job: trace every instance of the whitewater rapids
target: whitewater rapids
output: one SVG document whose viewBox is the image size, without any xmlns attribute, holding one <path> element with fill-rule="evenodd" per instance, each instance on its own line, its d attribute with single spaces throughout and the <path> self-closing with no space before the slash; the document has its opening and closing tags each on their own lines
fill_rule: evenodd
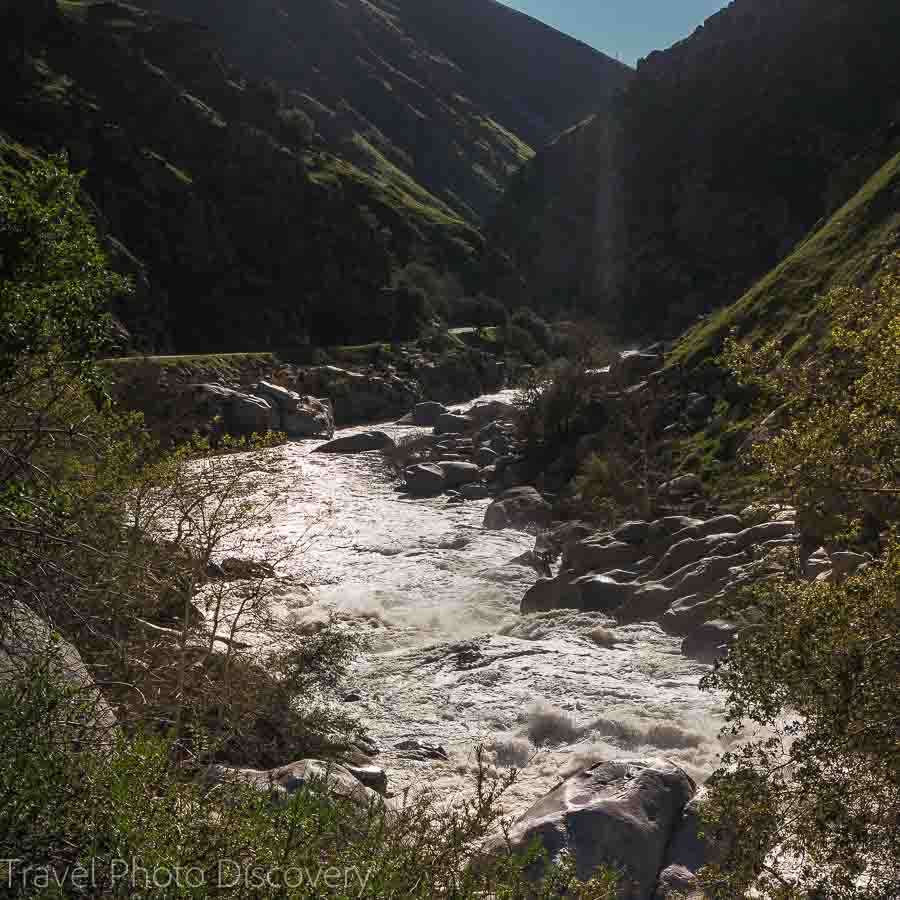
<svg viewBox="0 0 900 900">
<path fill-rule="evenodd" d="M 520 811 L 576 768 L 613 756 L 667 756 L 701 782 L 724 748 L 717 736 L 722 724 L 720 699 L 698 690 L 706 665 L 681 657 L 679 639 L 668 636 L 655 624 L 617 626 L 602 614 L 561 611 L 524 617 L 519 614 L 519 601 L 538 576 L 534 569 L 509 563 L 535 545 L 532 535 L 514 531 L 490 532 L 481 527 L 488 501 L 452 504 L 446 498 L 412 499 L 398 492 L 396 480 L 380 453 L 341 455 L 312 453 L 318 443 L 304 440 L 270 451 L 265 460 L 276 490 L 290 485 L 266 541 L 290 541 L 319 519 L 318 535 L 284 579 L 284 607 L 295 617 L 312 620 L 333 615 L 370 635 L 371 647 L 354 669 L 351 684 L 362 699 L 352 705 L 381 752 L 372 762 L 387 769 L 392 794 L 429 787 L 449 796 L 469 783 L 477 744 L 485 745 L 491 773 L 501 774 L 511 765 L 521 770 L 505 801 L 510 812 Z M 447 749 L 449 761 L 412 759 L 395 745 L 411 738 Z M 393 425 L 378 425 L 395 438 L 423 430 Z M 292 579 L 312 581 L 313 592 L 291 594 Z M 368 426 L 342 430 L 340 434 L 369 430 Z M 510 398 L 505 394 L 479 400 Z"/>
</svg>

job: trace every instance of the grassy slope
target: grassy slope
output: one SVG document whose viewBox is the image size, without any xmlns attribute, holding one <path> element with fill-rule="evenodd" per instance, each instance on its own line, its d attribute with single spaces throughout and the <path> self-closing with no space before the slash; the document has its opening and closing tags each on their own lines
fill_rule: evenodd
<svg viewBox="0 0 900 900">
<path fill-rule="evenodd" d="M 725 337 L 733 332 L 752 341 L 780 337 L 786 349 L 796 352 L 816 346 L 827 324 L 818 299 L 831 287 L 849 283 L 864 283 L 880 269 L 882 261 L 900 247 L 900 152 L 886 162 L 844 206 L 812 233 L 781 263 L 736 302 L 687 331 L 669 356 L 667 365 L 681 393 L 690 389 L 718 391 L 716 414 L 705 427 L 675 441 L 675 456 L 685 461 L 686 468 L 701 474 L 711 495 L 720 499 L 748 501 L 753 498 L 760 479 L 757 471 L 735 466 L 736 452 L 761 417 L 751 398 L 722 376 L 716 361 Z"/>
<path fill-rule="evenodd" d="M 693 370 L 712 359 L 718 352 L 725 337 L 731 332 L 750 338 L 781 337 L 787 347 L 796 349 L 814 339 L 821 327 L 818 298 L 832 286 L 864 282 L 877 271 L 882 261 L 900 246 L 900 156 L 899 152 L 870 178 L 860 191 L 823 225 L 812 233 L 782 262 L 734 304 L 713 315 L 686 333 L 670 356 L 669 365 Z"/>
</svg>

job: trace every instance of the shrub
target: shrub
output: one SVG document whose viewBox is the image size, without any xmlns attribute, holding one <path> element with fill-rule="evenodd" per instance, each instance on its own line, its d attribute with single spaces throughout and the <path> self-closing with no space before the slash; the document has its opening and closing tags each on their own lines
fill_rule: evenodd
<svg viewBox="0 0 900 900">
<path fill-rule="evenodd" d="M 541 349 L 530 332 L 513 324 L 509 324 L 503 329 L 502 338 L 503 349 L 506 355 L 516 357 L 532 365 L 543 366 L 548 363 L 548 357 L 545 351 Z"/>
<path fill-rule="evenodd" d="M 897 712 L 900 708 L 900 543 L 893 543 L 883 561 L 840 585 L 779 581 L 754 590 L 740 605 L 754 606 L 763 624 L 733 647 L 726 661 L 704 680 L 704 688 L 726 692 L 732 734 L 746 734 L 745 722 L 766 728 L 766 737 L 750 737 L 725 757 L 710 784 L 711 794 L 706 814 L 711 834 L 722 833 L 729 850 L 706 875 L 710 884 L 727 884 L 738 897 L 763 874 L 758 895 L 773 898 L 827 897 L 836 900 L 886 900 L 900 896 L 900 747 L 897 742 Z M 792 873 L 790 890 L 771 874 L 780 870 Z"/>
<path fill-rule="evenodd" d="M 530 335 L 539 349 L 545 352 L 549 351 L 553 344 L 553 338 L 549 324 L 530 308 L 523 307 L 514 312 L 510 318 L 510 326 L 523 330 Z"/>
<path fill-rule="evenodd" d="M 484 853 L 485 844 L 500 828 L 500 801 L 507 782 L 487 782 L 480 764 L 469 796 L 443 805 L 427 794 L 389 809 L 378 800 L 363 807 L 329 793 L 326 781 L 307 784 L 287 801 L 275 802 L 270 795 L 231 778 L 209 790 L 193 778 L 195 770 L 173 766 L 171 749 L 158 739 L 120 737 L 102 753 L 77 749 L 54 725 L 78 711 L 78 698 L 37 671 L 29 681 L 0 689 L 0 796 L 0 852 L 8 869 L 2 873 L 7 896 L 69 896 L 85 893 L 93 897 L 283 898 L 287 897 L 446 898 L 518 897 L 549 898 L 566 895 L 585 900 L 613 900 L 615 884 L 611 874 L 601 871 L 593 882 L 581 885 L 568 867 L 550 869 L 542 885 L 530 885 L 524 873 L 540 854 L 537 848 L 522 858 Z"/>
</svg>

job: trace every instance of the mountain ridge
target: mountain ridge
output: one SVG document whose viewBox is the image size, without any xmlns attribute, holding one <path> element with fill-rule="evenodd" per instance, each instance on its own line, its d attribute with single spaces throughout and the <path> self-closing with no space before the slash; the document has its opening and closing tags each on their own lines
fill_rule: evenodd
<svg viewBox="0 0 900 900">
<path fill-rule="evenodd" d="M 732 302 L 789 253 L 820 219 L 829 215 L 860 187 L 878 165 L 857 165 L 890 136 L 900 117 L 900 60 L 895 51 L 900 32 L 900 7 L 885 0 L 823 0 L 735 0 L 686 39 L 641 61 L 620 99 L 568 132 L 524 167 L 490 226 L 485 283 L 502 297 L 518 296 L 551 310 L 568 303 L 613 322 L 622 334 L 673 336 L 699 316 Z"/>
<path fill-rule="evenodd" d="M 315 122 L 317 128 L 340 153 L 363 168 L 372 165 L 372 154 L 358 143 L 362 139 L 468 220 L 477 224 L 492 208 L 511 174 L 540 146 L 596 108 L 603 106 L 631 75 L 631 69 L 585 44 L 494 0 L 460 0 L 452 5 L 429 0 L 347 0 L 271 0 L 257 4 L 236 0 L 226 5 L 208 0 L 140 0 L 144 6 L 196 20 L 211 28 L 234 59 L 254 77 L 273 79 Z"/>
</svg>

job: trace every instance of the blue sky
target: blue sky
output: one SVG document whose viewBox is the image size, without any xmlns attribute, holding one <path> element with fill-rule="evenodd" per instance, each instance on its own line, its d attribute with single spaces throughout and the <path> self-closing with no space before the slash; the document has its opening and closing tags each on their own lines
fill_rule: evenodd
<svg viewBox="0 0 900 900">
<path fill-rule="evenodd" d="M 727 5 L 727 0 L 500 0 L 505 3 L 589 44 L 611 56 L 618 56 L 622 61 L 632 65 L 641 57 L 656 49 L 664 49 L 689 34 L 709 16 Z"/>
</svg>

